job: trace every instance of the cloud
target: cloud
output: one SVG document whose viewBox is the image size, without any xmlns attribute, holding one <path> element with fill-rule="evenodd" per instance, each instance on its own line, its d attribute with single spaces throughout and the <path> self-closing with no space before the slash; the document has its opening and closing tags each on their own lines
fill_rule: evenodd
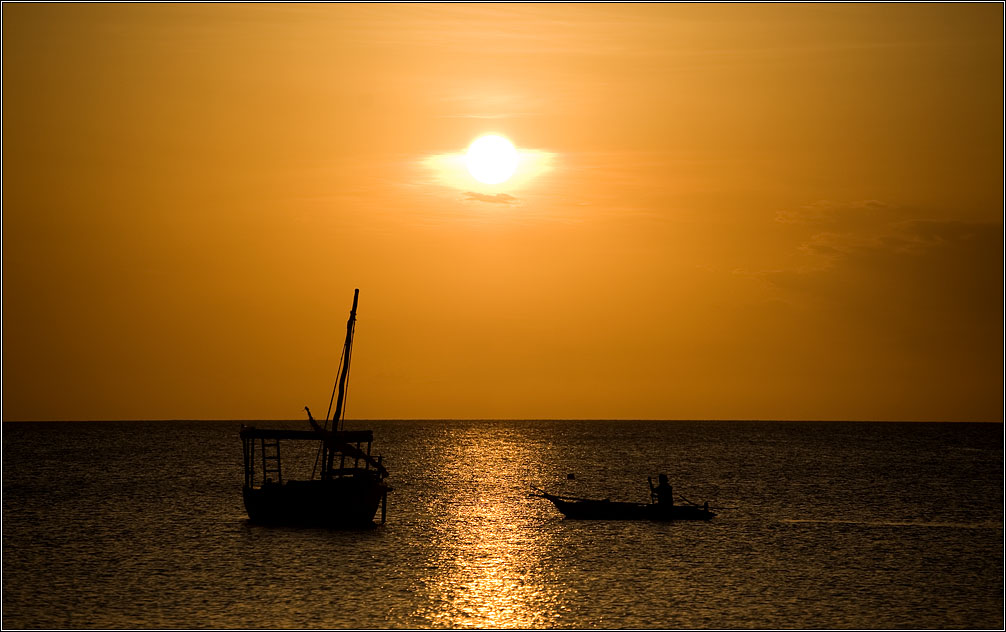
<svg viewBox="0 0 1006 632">
<path fill-rule="evenodd" d="M 802 224 L 807 225 L 845 223 L 850 221 L 859 222 L 867 222 L 890 217 L 898 212 L 896 208 L 877 200 L 870 199 L 850 202 L 839 202 L 831 200 L 820 200 L 794 209 L 778 211 L 775 216 L 775 221 L 788 224 Z"/>
<path fill-rule="evenodd" d="M 1001 230 L 1001 225 L 993 223 L 925 219 L 919 218 L 917 210 L 895 206 L 876 200 L 845 202 L 822 200 L 788 211 L 778 211 L 775 218 L 777 222 L 804 228 L 806 237 L 796 247 L 797 252 L 805 256 L 801 264 L 792 268 L 799 271 L 817 271 L 829 269 L 841 261 L 851 261 L 885 252 L 892 255 L 933 255 L 941 248 L 954 248 L 956 244 L 978 240 L 967 248 L 989 249 L 989 236 L 995 237 Z"/>
<path fill-rule="evenodd" d="M 776 217 L 777 221 L 801 226 L 807 231 L 795 245 L 788 264 L 779 269 L 743 272 L 750 278 L 765 282 L 775 297 L 795 307 L 811 323 L 832 335 L 844 331 L 851 344 L 866 344 L 878 354 L 880 349 L 899 349 L 897 357 L 911 358 L 935 375 L 944 374 L 946 367 L 968 367 L 977 384 L 983 371 L 991 371 L 1001 362 L 1003 279 L 1003 227 L 1002 222 L 920 218 L 918 211 L 869 200 L 850 203 L 818 202 Z M 953 216 L 947 209 L 943 217 Z"/>
<path fill-rule="evenodd" d="M 984 364 L 1000 350 L 1003 288 L 1002 246 L 1002 224 L 995 222 L 971 222 L 916 219 L 876 226 L 874 232 L 821 233 L 814 235 L 799 248 L 806 255 L 800 265 L 759 275 L 789 299 L 817 308 L 835 318 L 890 341 L 897 340 L 920 349 L 958 345 Z"/>
<path fill-rule="evenodd" d="M 764 302 L 746 309 L 735 326 L 763 355 L 787 359 L 780 365 L 791 371 L 794 387 L 818 394 L 817 405 L 833 399 L 862 417 L 973 420 L 1001 420 L 1003 327 L 1003 223 L 987 212 L 985 221 L 961 221 L 954 216 L 979 216 L 975 211 L 935 207 L 928 218 L 917 208 L 862 203 L 846 204 L 812 204 L 786 216 L 800 220 L 775 225 L 779 236 L 791 236 L 791 250 L 778 253 L 776 269 L 740 270 L 736 274 L 753 282 Z"/>
<path fill-rule="evenodd" d="M 468 191 L 470 192 L 465 192 L 465 200 L 470 201 L 477 201 L 489 203 L 506 204 L 513 204 L 518 202 L 518 198 L 504 193 L 500 193 L 493 195 L 482 194 Z"/>
</svg>

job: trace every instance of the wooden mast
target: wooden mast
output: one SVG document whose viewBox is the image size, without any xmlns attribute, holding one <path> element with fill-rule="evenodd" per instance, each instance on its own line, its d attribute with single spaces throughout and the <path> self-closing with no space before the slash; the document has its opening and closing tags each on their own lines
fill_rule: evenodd
<svg viewBox="0 0 1006 632">
<path fill-rule="evenodd" d="M 351 351 L 358 301 L 359 289 L 355 289 L 353 302 L 348 322 L 342 362 L 342 371 L 339 377 L 337 401 L 333 416 L 333 430 L 339 430 L 339 423 L 342 417 L 345 398 L 346 383 L 350 367 Z M 328 450 L 324 471 L 330 475 L 333 467 L 335 452 Z"/>
</svg>

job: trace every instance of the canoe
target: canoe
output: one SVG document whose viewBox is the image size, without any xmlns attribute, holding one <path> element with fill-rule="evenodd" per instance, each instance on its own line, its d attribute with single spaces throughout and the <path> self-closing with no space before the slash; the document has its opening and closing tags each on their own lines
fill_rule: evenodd
<svg viewBox="0 0 1006 632">
<path fill-rule="evenodd" d="M 646 520 L 663 521 L 686 520 L 709 520 L 716 515 L 705 506 L 689 505 L 678 505 L 666 506 L 659 504 L 651 504 L 588 499 L 559 496 L 538 490 L 537 496 L 549 500 L 566 518 L 586 520 Z"/>
</svg>

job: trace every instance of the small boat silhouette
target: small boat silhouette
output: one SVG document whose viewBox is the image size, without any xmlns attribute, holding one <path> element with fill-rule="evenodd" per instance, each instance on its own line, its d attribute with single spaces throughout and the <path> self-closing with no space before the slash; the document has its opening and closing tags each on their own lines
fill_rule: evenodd
<svg viewBox="0 0 1006 632">
<path fill-rule="evenodd" d="M 244 475 L 243 496 L 245 508 L 252 522 L 301 526 L 351 527 L 372 525 L 377 508 L 381 507 L 381 522 L 385 522 L 387 493 L 392 490 L 385 482 L 388 472 L 382 463 L 382 457 L 370 454 L 374 433 L 370 430 L 345 431 L 339 427 L 344 413 L 346 385 L 349 369 L 359 293 L 358 288 L 354 293 L 342 359 L 342 368 L 337 382 L 338 398 L 334 413 L 331 418 L 332 429 L 328 428 L 328 414 L 323 425 L 319 425 L 305 406 L 311 429 L 307 430 L 241 428 L 240 434 L 244 450 Z M 280 444 L 284 440 L 318 442 L 318 449 L 310 480 L 284 480 Z"/>
<path fill-rule="evenodd" d="M 537 488 L 532 488 L 535 492 L 532 496 L 548 499 L 566 518 L 589 520 L 650 520 L 661 521 L 684 520 L 709 520 L 717 515 L 709 509 L 708 502 L 700 506 L 695 504 L 645 503 L 626 502 L 581 498 L 551 494 Z"/>
</svg>

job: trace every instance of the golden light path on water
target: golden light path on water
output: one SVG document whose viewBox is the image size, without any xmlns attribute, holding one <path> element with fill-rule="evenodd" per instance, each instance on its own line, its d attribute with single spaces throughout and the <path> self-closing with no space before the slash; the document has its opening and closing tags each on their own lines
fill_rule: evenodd
<svg viewBox="0 0 1006 632">
<path fill-rule="evenodd" d="M 541 526 L 542 519 L 529 503 L 514 503 L 515 498 L 527 497 L 528 489 L 515 489 L 516 481 L 526 481 L 528 470 L 540 467 L 538 446 L 518 443 L 474 429 L 456 438 L 451 458 L 442 460 L 444 470 L 436 473 L 446 486 L 458 485 L 445 494 L 448 498 L 439 509 L 447 512 L 446 519 L 437 523 L 430 542 L 435 552 L 424 581 L 424 596 L 413 615 L 414 620 L 423 620 L 431 628 L 540 628 L 553 627 L 564 609 L 558 582 L 545 562 L 550 557 L 549 544 L 551 537 Z"/>
</svg>

